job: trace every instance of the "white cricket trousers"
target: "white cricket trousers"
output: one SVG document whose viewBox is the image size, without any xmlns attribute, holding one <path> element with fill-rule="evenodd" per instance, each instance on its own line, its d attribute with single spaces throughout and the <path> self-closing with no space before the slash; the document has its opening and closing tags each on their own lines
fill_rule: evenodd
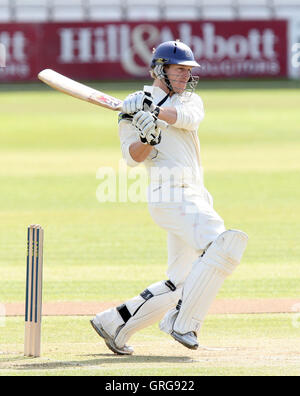
<svg viewBox="0 0 300 396">
<path fill-rule="evenodd" d="M 211 196 L 204 187 L 171 187 L 171 197 L 176 197 L 175 201 L 164 202 L 161 199 L 158 203 L 149 201 L 149 211 L 154 221 L 162 228 L 168 232 L 168 263 L 167 276 L 177 287 L 182 285 L 192 268 L 193 262 L 201 255 L 208 245 L 216 239 L 221 233 L 225 231 L 224 221 L 216 212 L 213 208 L 213 201 Z"/>
</svg>

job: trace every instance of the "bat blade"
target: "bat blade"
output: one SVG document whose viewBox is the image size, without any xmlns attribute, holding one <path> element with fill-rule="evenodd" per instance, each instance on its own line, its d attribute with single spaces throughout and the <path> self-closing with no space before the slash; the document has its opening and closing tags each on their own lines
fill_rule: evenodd
<svg viewBox="0 0 300 396">
<path fill-rule="evenodd" d="M 122 101 L 116 98 L 106 94 L 102 92 L 77 82 L 53 70 L 49 69 L 45 69 L 38 74 L 38 78 L 46 84 L 55 89 L 66 94 L 71 96 L 94 104 L 111 110 L 118 111 L 122 111 Z"/>
</svg>

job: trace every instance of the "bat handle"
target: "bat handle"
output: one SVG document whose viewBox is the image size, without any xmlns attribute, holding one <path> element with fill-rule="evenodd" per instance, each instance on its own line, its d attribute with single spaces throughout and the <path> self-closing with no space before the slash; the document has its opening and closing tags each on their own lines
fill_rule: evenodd
<svg viewBox="0 0 300 396">
<path fill-rule="evenodd" d="M 157 119 L 156 122 L 157 126 L 161 129 L 166 129 L 168 126 L 168 124 L 164 121 Z"/>
</svg>

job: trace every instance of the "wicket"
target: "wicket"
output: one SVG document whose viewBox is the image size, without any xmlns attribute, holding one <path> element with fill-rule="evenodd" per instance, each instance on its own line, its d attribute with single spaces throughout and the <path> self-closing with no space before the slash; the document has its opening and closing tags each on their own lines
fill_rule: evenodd
<svg viewBox="0 0 300 396">
<path fill-rule="evenodd" d="M 27 256 L 26 290 L 25 315 L 25 339 L 24 356 L 40 357 L 41 353 L 41 331 L 42 309 L 42 290 L 43 268 L 43 253 L 44 231 L 40 225 L 32 225 L 28 227 Z"/>
</svg>

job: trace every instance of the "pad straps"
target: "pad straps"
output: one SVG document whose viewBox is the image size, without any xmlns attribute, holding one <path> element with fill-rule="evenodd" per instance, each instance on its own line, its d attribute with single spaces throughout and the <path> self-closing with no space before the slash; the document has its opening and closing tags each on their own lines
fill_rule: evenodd
<svg viewBox="0 0 300 396">
<path fill-rule="evenodd" d="M 154 296 L 150 290 L 149 289 L 145 289 L 140 295 L 144 300 L 144 301 L 132 315 L 131 314 L 128 309 L 125 303 L 117 307 L 116 308 L 116 309 L 119 313 L 125 323 L 127 323 L 130 318 L 135 315 L 144 304 L 150 299 Z M 168 279 L 165 283 L 165 284 L 172 292 L 176 290 L 176 286 L 169 280 Z"/>
</svg>

